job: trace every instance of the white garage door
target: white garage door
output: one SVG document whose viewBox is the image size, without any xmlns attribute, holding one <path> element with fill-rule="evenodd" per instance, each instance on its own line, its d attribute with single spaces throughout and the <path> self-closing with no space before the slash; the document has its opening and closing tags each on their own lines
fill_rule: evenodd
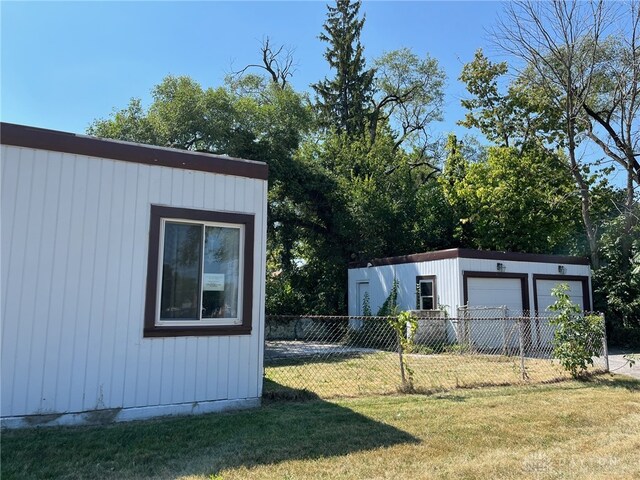
<svg viewBox="0 0 640 480">
<path fill-rule="evenodd" d="M 469 312 L 469 318 L 476 319 L 464 326 L 464 333 L 457 338 L 469 343 L 479 350 L 494 353 L 516 348 L 519 341 L 519 332 L 517 323 L 503 321 L 505 313 L 508 318 L 522 315 L 523 306 L 522 301 L 522 282 L 520 278 L 503 278 L 467 277 L 467 288 Z M 506 313 L 498 307 L 507 307 Z"/>
<path fill-rule="evenodd" d="M 523 311 L 522 299 L 521 280 L 518 278 L 483 278 L 467 277 L 468 304 L 470 308 L 477 307 L 495 307 L 506 306 L 510 316 L 518 315 Z"/>
<path fill-rule="evenodd" d="M 536 279 L 538 313 L 539 311 L 542 316 L 543 312 L 547 312 L 547 307 L 555 302 L 555 298 L 551 295 L 551 290 L 561 283 L 564 283 L 568 285 L 570 289 L 568 292 L 572 302 L 578 304 L 584 310 L 583 291 L 583 285 L 581 281 L 546 280 Z"/>
</svg>

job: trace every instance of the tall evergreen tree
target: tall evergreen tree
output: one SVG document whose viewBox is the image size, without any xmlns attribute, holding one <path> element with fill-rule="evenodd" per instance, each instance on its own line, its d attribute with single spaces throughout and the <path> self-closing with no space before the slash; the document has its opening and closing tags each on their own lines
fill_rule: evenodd
<svg viewBox="0 0 640 480">
<path fill-rule="evenodd" d="M 374 69 L 367 69 L 360 38 L 360 34 L 365 21 L 365 17 L 359 18 L 360 1 L 337 0 L 335 7 L 329 6 L 323 33 L 318 37 L 329 44 L 324 55 L 330 66 L 337 73 L 333 79 L 326 78 L 317 84 L 312 85 L 318 96 L 317 105 L 321 122 L 326 127 L 335 127 L 339 133 L 345 133 L 350 136 L 362 134 L 366 124 L 368 104 L 373 94 Z"/>
</svg>

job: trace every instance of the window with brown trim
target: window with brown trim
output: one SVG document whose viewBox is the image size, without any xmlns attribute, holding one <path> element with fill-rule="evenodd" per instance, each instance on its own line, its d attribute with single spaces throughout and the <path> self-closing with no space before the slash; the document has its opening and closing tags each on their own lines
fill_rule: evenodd
<svg viewBox="0 0 640 480">
<path fill-rule="evenodd" d="M 427 275 L 423 276 L 416 276 L 417 303 L 416 308 L 419 310 L 436 310 L 438 307 L 437 294 L 436 277 L 432 275 Z"/>
<path fill-rule="evenodd" d="M 152 205 L 151 210 L 150 234 L 144 336 L 181 336 L 250 334 L 251 328 L 253 269 L 253 249 L 254 219 L 253 215 L 158 206 Z"/>
</svg>

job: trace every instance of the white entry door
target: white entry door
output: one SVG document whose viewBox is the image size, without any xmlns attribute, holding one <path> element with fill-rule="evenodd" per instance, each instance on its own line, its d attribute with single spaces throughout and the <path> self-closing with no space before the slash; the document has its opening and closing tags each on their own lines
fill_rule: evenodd
<svg viewBox="0 0 640 480">
<path fill-rule="evenodd" d="M 356 282 L 356 302 L 357 300 L 356 309 L 356 315 L 364 315 L 363 307 L 366 295 L 370 298 L 369 289 L 369 281 Z"/>
</svg>

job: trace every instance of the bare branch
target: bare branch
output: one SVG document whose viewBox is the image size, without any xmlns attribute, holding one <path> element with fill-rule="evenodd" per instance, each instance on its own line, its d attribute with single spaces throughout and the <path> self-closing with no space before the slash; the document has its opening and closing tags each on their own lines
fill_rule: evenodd
<svg viewBox="0 0 640 480">
<path fill-rule="evenodd" d="M 249 64 L 241 69 L 230 73 L 234 77 L 240 77 L 246 73 L 249 69 L 257 68 L 266 71 L 274 84 L 283 89 L 288 85 L 288 81 L 292 77 L 297 65 L 293 58 L 294 49 L 287 48 L 283 45 L 273 48 L 270 37 L 264 37 L 260 48 L 262 64 Z"/>
</svg>

